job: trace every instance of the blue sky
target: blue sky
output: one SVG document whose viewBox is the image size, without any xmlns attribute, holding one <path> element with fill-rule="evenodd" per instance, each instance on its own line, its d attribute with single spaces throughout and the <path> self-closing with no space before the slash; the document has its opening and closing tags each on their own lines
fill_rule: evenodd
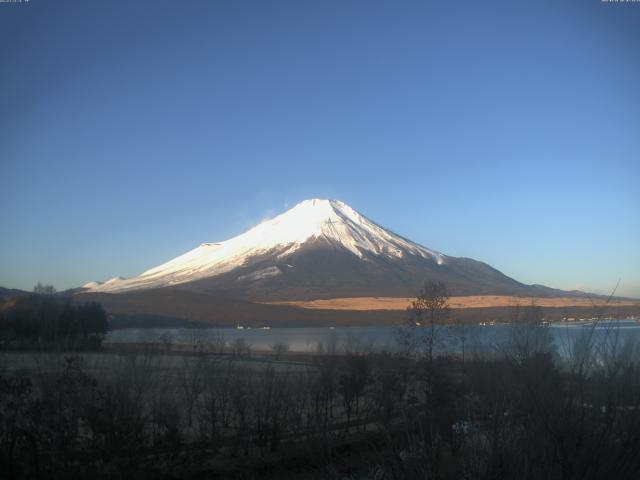
<svg viewBox="0 0 640 480">
<path fill-rule="evenodd" d="M 131 276 L 207 241 L 224 240 L 306 198 L 338 198 L 396 232 L 446 254 L 481 259 L 520 281 L 607 293 L 621 277 L 620 294 L 640 295 L 640 4 L 602 3 L 598 0 L 552 1 L 361 2 L 347 1 L 55 1 L 35 0 L 18 4 L 0 4 L 0 200 L 2 208 L 0 239 L 0 285 L 30 289 L 38 280 L 65 288 L 118 275 Z"/>
</svg>

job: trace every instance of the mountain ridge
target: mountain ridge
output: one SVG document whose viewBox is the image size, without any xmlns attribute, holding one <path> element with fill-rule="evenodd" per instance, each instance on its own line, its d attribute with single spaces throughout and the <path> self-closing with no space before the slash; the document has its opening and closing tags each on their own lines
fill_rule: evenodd
<svg viewBox="0 0 640 480">
<path fill-rule="evenodd" d="M 399 258 L 408 254 L 430 259 L 443 264 L 445 256 L 434 250 L 429 249 L 385 229 L 339 200 L 311 199 L 302 202 L 275 218 L 264 221 L 244 233 L 223 242 L 202 243 L 197 247 L 169 261 L 145 271 L 131 279 L 114 278 L 105 282 L 89 282 L 83 287 L 96 292 L 115 292 L 175 285 L 223 274 L 246 264 L 251 258 L 263 255 L 270 251 L 280 259 L 294 253 L 304 244 L 316 240 L 325 240 L 343 248 L 362 259 L 366 253 Z"/>
<path fill-rule="evenodd" d="M 444 281 L 454 295 L 569 296 L 578 294 L 538 285 L 525 285 L 483 262 L 464 257 L 452 257 L 414 242 L 383 227 L 339 200 L 311 199 L 299 203 L 282 214 L 260 223 L 246 232 L 223 242 L 202 243 L 198 247 L 129 279 L 117 277 L 106 282 L 90 282 L 83 287 L 82 292 L 115 294 L 170 287 L 180 290 L 228 296 L 254 301 L 277 300 L 304 300 L 362 296 L 414 296 L 426 280 Z"/>
</svg>

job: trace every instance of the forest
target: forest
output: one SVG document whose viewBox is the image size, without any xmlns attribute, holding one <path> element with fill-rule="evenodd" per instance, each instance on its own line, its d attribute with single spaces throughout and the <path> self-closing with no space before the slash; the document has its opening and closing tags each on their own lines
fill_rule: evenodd
<svg viewBox="0 0 640 480">
<path fill-rule="evenodd" d="M 98 349 L 108 330 L 107 316 L 102 306 L 95 302 L 75 303 L 69 297 L 58 294 L 53 287 L 37 284 L 33 293 L 0 300 L 0 340 L 3 349 L 70 349 L 76 351 L 80 349 Z"/>
</svg>

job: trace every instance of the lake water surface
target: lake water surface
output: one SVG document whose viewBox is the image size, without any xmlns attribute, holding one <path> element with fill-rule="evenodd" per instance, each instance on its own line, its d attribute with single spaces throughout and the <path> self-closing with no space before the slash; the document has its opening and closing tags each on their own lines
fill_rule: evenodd
<svg viewBox="0 0 640 480">
<path fill-rule="evenodd" d="M 136 343 L 164 343 L 211 346 L 223 340 L 229 345 L 241 339 L 254 350 L 259 351 L 271 350 L 274 344 L 286 344 L 291 351 L 304 352 L 328 351 L 334 349 L 341 351 L 348 349 L 396 350 L 400 347 L 398 341 L 406 327 L 382 326 L 368 326 L 364 327 L 315 327 L 256 329 L 206 328 L 137 328 L 112 330 L 104 341 L 111 344 Z M 561 354 L 580 337 L 592 332 L 595 339 L 624 342 L 631 341 L 640 341 L 640 322 L 633 320 L 613 320 L 594 323 L 559 323 L 551 324 L 546 328 Z M 484 326 L 475 325 L 462 329 L 454 327 L 442 327 L 438 333 L 439 342 L 437 348 L 441 351 L 459 351 L 464 340 L 466 351 L 489 351 L 497 348 L 508 339 L 513 332 L 514 326 L 505 324 Z"/>
</svg>

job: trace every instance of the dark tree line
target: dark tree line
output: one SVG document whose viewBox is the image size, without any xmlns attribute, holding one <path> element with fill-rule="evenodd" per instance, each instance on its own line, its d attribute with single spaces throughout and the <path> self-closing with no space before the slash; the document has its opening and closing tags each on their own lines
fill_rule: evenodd
<svg viewBox="0 0 640 480">
<path fill-rule="evenodd" d="M 18 297 L 8 300 L 0 309 L 0 338 L 8 345 L 26 346 L 36 344 L 47 344 L 51 345 L 62 342 L 69 347 L 70 342 L 81 343 L 88 347 L 92 346 L 99 346 L 108 329 L 107 317 L 102 307 L 94 302 L 75 304 L 68 298 L 56 294 L 45 287 L 37 288 L 34 294 Z"/>
</svg>

